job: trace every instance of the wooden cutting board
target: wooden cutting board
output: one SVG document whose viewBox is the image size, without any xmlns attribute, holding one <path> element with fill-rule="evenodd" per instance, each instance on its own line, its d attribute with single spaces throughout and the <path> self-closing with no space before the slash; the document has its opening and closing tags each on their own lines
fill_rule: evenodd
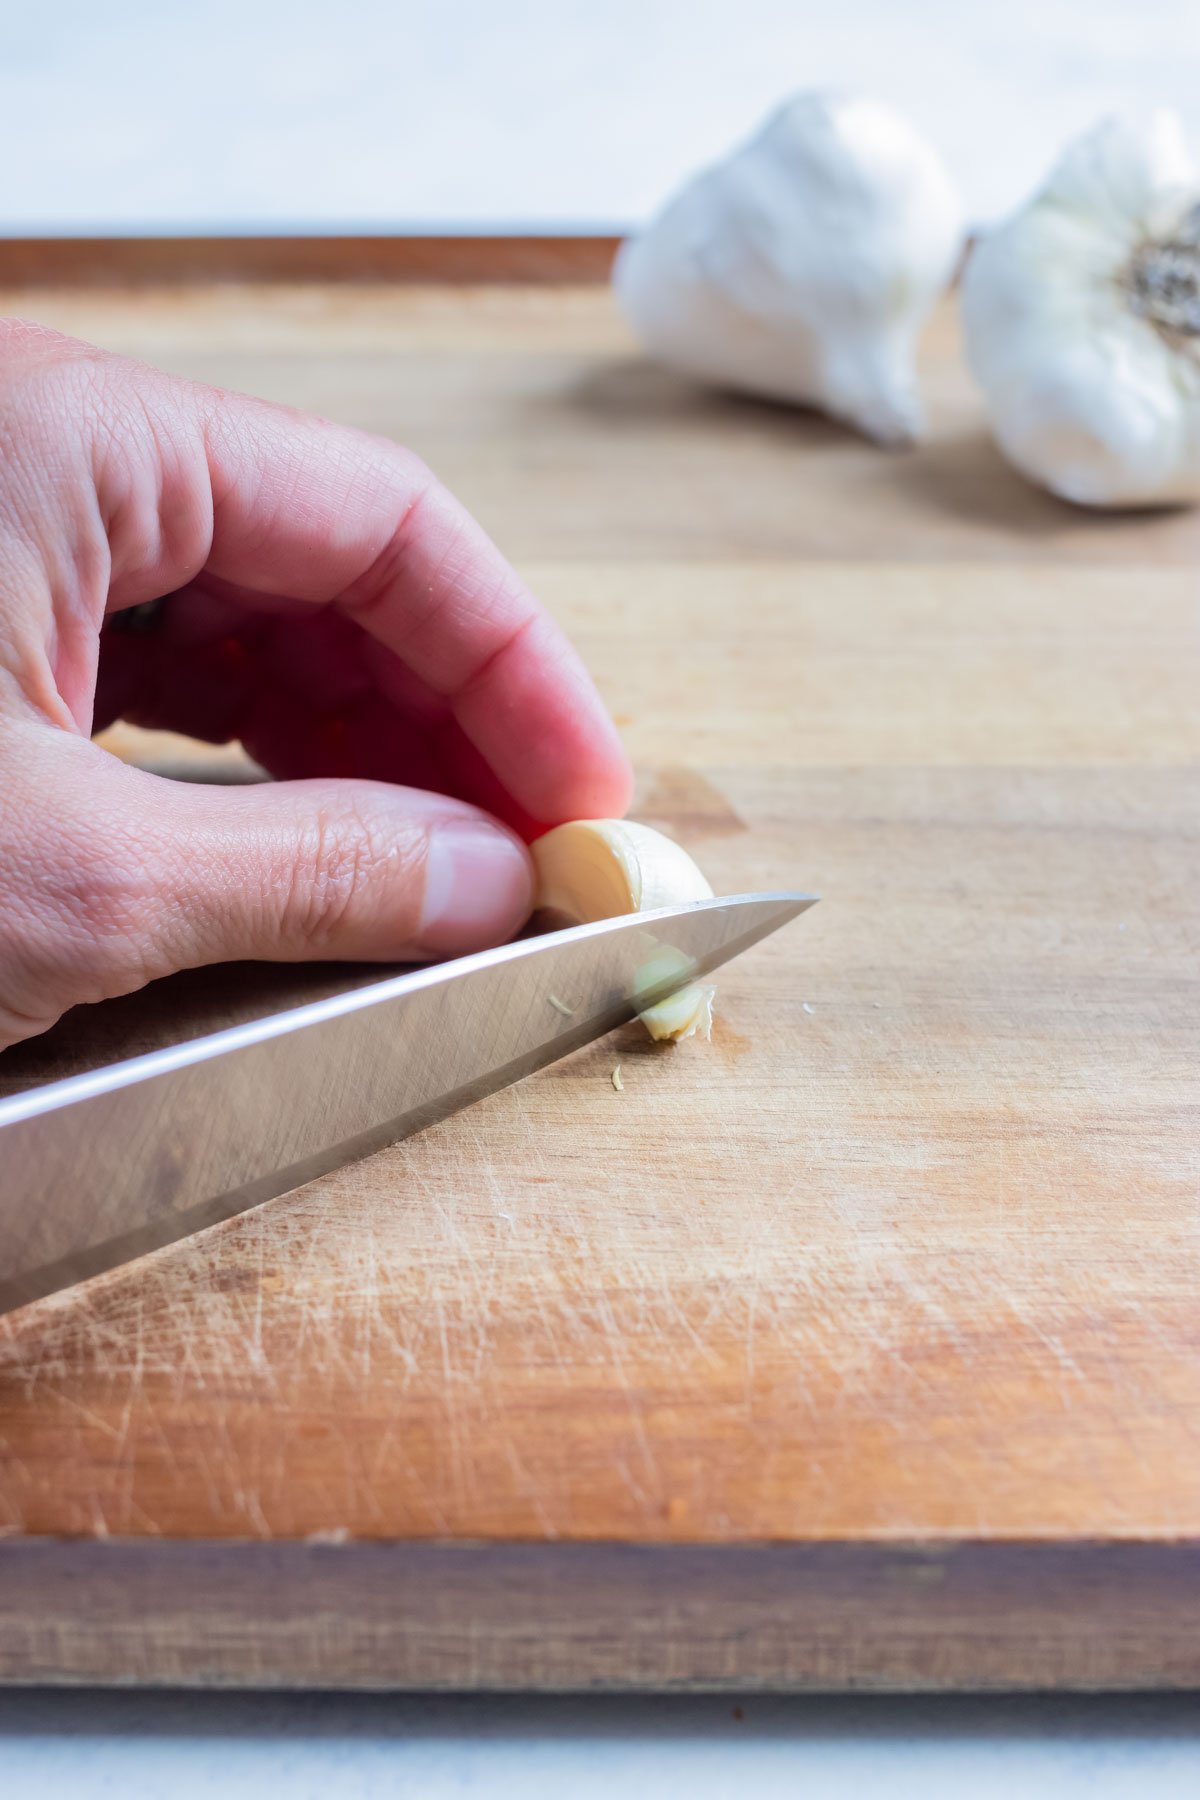
<svg viewBox="0 0 1200 1800">
<path fill-rule="evenodd" d="M 264 286 L 24 293 L 4 305 L 193 374 L 388 432 L 417 446 L 479 514 L 582 646 L 641 772 L 637 815 L 677 834 L 721 889 L 815 887 L 824 904 L 723 974 L 713 1044 L 655 1047 L 636 1026 L 433 1130 L 201 1237 L 0 1321 L 0 1668 L 6 1679 L 556 1687 L 1133 1685 L 1200 1682 L 1200 777 L 1200 518 L 1091 518 L 1029 490 L 989 447 L 947 310 L 927 345 L 932 439 L 910 454 L 882 453 L 817 418 L 697 392 L 639 359 L 601 289 Z M 8 1089 L 323 989 L 337 972 L 233 971 L 191 977 L 67 1023 L 0 1061 Z M 197 752 L 125 739 L 117 747 L 186 761 Z"/>
</svg>

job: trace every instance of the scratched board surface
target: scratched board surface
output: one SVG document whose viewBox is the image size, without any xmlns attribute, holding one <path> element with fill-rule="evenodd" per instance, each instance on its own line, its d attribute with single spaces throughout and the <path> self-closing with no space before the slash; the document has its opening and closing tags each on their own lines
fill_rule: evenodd
<svg viewBox="0 0 1200 1800">
<path fill-rule="evenodd" d="M 813 417 L 698 392 L 641 362 L 599 290 L 249 289 L 5 297 L 14 309 L 194 375 L 316 409 L 411 442 L 474 508 L 579 643 L 620 723 L 640 776 L 636 813 L 684 841 L 720 891 L 795 885 L 820 891 L 821 907 L 723 972 L 713 1042 L 658 1047 L 634 1026 L 432 1130 L 191 1241 L 0 1321 L 0 1672 L 9 1678 L 836 1685 L 1200 1679 L 1194 1633 L 1200 1512 L 1200 981 L 1197 970 L 1200 520 L 1186 514 L 1094 519 L 1028 490 L 989 447 L 947 315 L 925 356 L 934 431 L 923 449 L 887 455 Z M 342 978 L 325 970 L 211 971 L 67 1020 L 47 1039 L 0 1056 L 5 1091 L 322 991 Z M 112 747 L 178 773 L 236 773 L 235 757 L 116 732 Z"/>
</svg>

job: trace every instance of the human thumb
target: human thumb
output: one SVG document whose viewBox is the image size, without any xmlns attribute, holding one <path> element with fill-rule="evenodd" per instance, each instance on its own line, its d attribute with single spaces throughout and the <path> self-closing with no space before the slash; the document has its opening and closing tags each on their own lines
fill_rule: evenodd
<svg viewBox="0 0 1200 1800">
<path fill-rule="evenodd" d="M 521 840 L 489 815 L 451 798 L 374 781 L 318 780 L 219 787 L 168 781 L 118 763 L 93 745 L 61 737 L 49 791 L 39 803 L 36 782 L 6 817 L 8 842 L 16 848 L 0 881 L 15 891 L 0 895 L 9 924 L 0 941 L 0 1045 L 43 1030 L 71 1005 L 134 990 L 162 974 L 226 960 L 419 960 L 464 953 L 508 940 L 528 918 L 533 894 L 532 862 Z"/>
</svg>

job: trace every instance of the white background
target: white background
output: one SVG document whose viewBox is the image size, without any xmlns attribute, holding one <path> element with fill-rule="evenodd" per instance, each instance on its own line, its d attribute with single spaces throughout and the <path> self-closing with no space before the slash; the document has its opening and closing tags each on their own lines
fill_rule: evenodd
<svg viewBox="0 0 1200 1800">
<path fill-rule="evenodd" d="M 1011 206 L 1032 185 L 1063 139 L 1112 109 L 1175 105 L 1200 141 L 1200 0 L 107 0 L 0 0 L 0 231 L 306 228 L 496 225 L 620 226 L 645 216 L 683 174 L 729 145 L 789 90 L 834 85 L 889 100 L 932 138 L 956 173 L 977 222 Z"/>
<path fill-rule="evenodd" d="M 1049 1800 L 1191 1800 L 1200 1792 L 1200 1708 L 1188 1697 L 932 1699 L 743 1699 L 736 1719 L 730 1698 L 542 1700 L 365 1696 L 81 1695 L 0 1695 L 0 1790 L 8 1800 L 260 1800 L 277 1794 L 291 1800 L 675 1800 Z"/>
<path fill-rule="evenodd" d="M 53 0 L 0 0 L 0 232 L 623 226 L 646 215 L 683 174 L 729 145 L 789 90 L 834 85 L 890 100 L 929 135 L 956 174 L 976 222 L 1014 205 L 1067 137 L 1110 109 L 1176 105 L 1200 141 L 1200 0 L 413 0 Z M 565 1800 L 686 1793 L 694 1800 L 879 1795 L 894 1800 L 1182 1799 L 1200 1793 L 1200 1710 L 1190 1699 L 745 1702 L 738 1722 L 728 1701 L 534 1701 L 31 1694 L 0 1694 L 0 1789 L 7 1799 L 240 1795 L 478 1797 Z"/>
</svg>

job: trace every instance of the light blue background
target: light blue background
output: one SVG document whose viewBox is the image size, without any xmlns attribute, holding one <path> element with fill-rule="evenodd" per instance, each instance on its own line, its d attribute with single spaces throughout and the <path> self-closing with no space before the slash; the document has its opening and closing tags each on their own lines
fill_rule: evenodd
<svg viewBox="0 0 1200 1800">
<path fill-rule="evenodd" d="M 211 0 L 189 5 L 163 0 L 55 0 L 51 8 L 0 0 L 0 229 L 274 227 L 422 224 L 621 224 L 642 218 L 683 175 L 742 135 L 788 91 L 829 85 L 875 96 L 899 108 L 944 154 L 977 221 L 1009 208 L 1040 178 L 1060 143 L 1111 109 L 1174 105 L 1200 140 L 1200 7 L 1195 0 L 792 0 Z"/>
<path fill-rule="evenodd" d="M 529 1699 L 345 1695 L 201 1695 L 11 1691 L 0 1696 L 0 1793 L 10 1800 L 86 1800 L 111 1795 L 127 1800 L 273 1800 L 373 1800 L 402 1795 L 427 1800 L 474 1796 L 497 1800 L 805 1800 L 1195 1800 L 1200 1793 L 1200 1704 L 1186 1696 L 958 1699 L 764 1698 Z"/>
</svg>

